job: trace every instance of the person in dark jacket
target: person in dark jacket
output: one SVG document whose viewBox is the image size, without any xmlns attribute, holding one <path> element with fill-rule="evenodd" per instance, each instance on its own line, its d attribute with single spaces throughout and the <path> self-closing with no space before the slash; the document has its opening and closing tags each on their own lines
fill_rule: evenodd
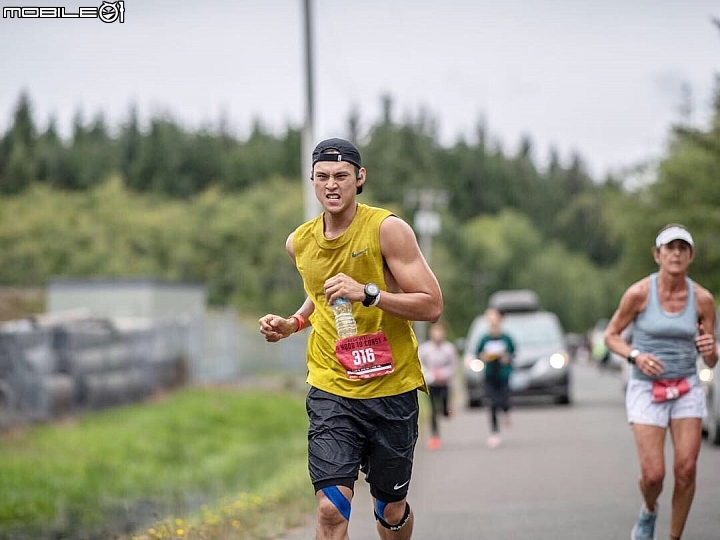
<svg viewBox="0 0 720 540">
<path fill-rule="evenodd" d="M 481 338 L 475 355 L 485 363 L 485 383 L 486 393 L 490 400 L 490 411 L 491 433 L 487 443 L 490 448 L 495 448 L 501 443 L 498 419 L 498 411 L 502 410 L 505 414 L 506 425 L 509 426 L 510 395 L 509 384 L 510 373 L 512 372 L 512 362 L 515 352 L 515 346 L 511 337 L 502 331 L 502 315 L 497 309 L 486 309 L 485 316 L 488 327 L 488 333 Z"/>
</svg>

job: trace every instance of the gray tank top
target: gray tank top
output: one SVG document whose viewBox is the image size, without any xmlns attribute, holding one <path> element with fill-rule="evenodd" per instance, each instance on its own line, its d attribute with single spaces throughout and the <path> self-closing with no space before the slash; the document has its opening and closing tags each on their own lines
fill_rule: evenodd
<svg viewBox="0 0 720 540">
<path fill-rule="evenodd" d="M 661 308 L 657 291 L 657 273 L 650 274 L 650 286 L 648 303 L 645 310 L 637 316 L 633 332 L 632 347 L 643 353 L 651 353 L 664 363 L 664 371 L 657 379 L 672 379 L 691 376 L 697 372 L 696 361 L 698 355 L 695 344 L 695 337 L 697 333 L 697 312 L 692 279 L 686 278 L 688 293 L 684 310 L 679 313 L 666 313 Z M 643 373 L 638 367 L 634 365 L 632 378 L 650 381 L 652 379 Z"/>
</svg>

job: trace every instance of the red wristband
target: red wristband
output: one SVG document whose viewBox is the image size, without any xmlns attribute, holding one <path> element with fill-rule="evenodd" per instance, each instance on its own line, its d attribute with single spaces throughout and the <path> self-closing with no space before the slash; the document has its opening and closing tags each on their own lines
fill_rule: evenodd
<svg viewBox="0 0 720 540">
<path fill-rule="evenodd" d="M 295 314 L 291 316 L 291 318 L 295 318 L 297 320 L 298 326 L 295 332 L 298 332 L 305 328 L 306 324 L 305 318 L 300 314 Z"/>
</svg>

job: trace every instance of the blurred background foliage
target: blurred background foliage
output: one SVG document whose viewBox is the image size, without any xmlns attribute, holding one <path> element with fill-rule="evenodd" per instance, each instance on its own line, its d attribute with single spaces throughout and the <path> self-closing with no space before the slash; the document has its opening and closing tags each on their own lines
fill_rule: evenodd
<svg viewBox="0 0 720 540">
<path fill-rule="evenodd" d="M 301 131 L 289 125 L 283 133 L 269 133 L 258 119 L 245 139 L 232 135 L 225 124 L 192 132 L 168 116 L 151 118 L 142 128 L 133 107 L 123 125 L 111 129 L 100 112 L 88 123 L 78 110 L 70 136 L 62 138 L 52 117 L 39 130 L 29 94 L 20 94 L 9 127 L 0 140 L 0 285 L 40 288 L 53 276 L 144 276 L 204 282 L 213 305 L 231 305 L 252 316 L 271 311 L 290 314 L 303 299 L 302 283 L 284 249 L 285 238 L 303 219 L 301 177 Z M 720 80 L 718 76 L 712 113 L 704 127 L 678 125 L 669 133 L 666 153 L 658 163 L 638 165 L 636 170 L 599 179 L 590 177 L 578 153 L 565 159 L 555 150 L 539 161 L 530 138 L 525 136 L 511 153 L 492 137 L 481 119 L 472 138 L 459 138 L 452 146 L 439 145 L 435 120 L 427 110 L 396 121 L 391 96 L 383 96 L 381 117 L 360 134 L 358 110 L 349 114 L 345 136 L 358 142 L 368 171 L 368 186 L 360 201 L 389 207 L 412 224 L 415 209 L 407 194 L 414 189 L 446 190 L 449 203 L 441 210 L 442 230 L 433 240 L 431 263 L 442 284 L 446 301 L 445 317 L 454 336 L 462 336 L 493 290 L 524 287 L 535 289 L 546 307 L 558 313 L 568 331 L 583 332 L 613 311 L 625 287 L 655 269 L 651 249 L 656 231 L 668 222 L 686 223 L 696 238 L 698 255 L 690 274 L 717 295 L 720 291 L 720 126 Z"/>
</svg>

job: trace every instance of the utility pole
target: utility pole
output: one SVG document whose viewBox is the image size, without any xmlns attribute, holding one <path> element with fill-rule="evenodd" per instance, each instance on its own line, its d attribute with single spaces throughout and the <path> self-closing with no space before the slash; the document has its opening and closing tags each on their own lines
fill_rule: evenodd
<svg viewBox="0 0 720 540">
<path fill-rule="evenodd" d="M 301 179 L 303 188 L 305 221 L 309 220 L 317 216 L 321 210 L 319 202 L 315 196 L 313 188 L 309 178 L 312 167 L 312 161 L 311 154 L 314 147 L 314 99 L 312 21 L 312 0 L 303 0 L 305 48 L 305 116 L 302 134 L 301 155 Z"/>
</svg>

